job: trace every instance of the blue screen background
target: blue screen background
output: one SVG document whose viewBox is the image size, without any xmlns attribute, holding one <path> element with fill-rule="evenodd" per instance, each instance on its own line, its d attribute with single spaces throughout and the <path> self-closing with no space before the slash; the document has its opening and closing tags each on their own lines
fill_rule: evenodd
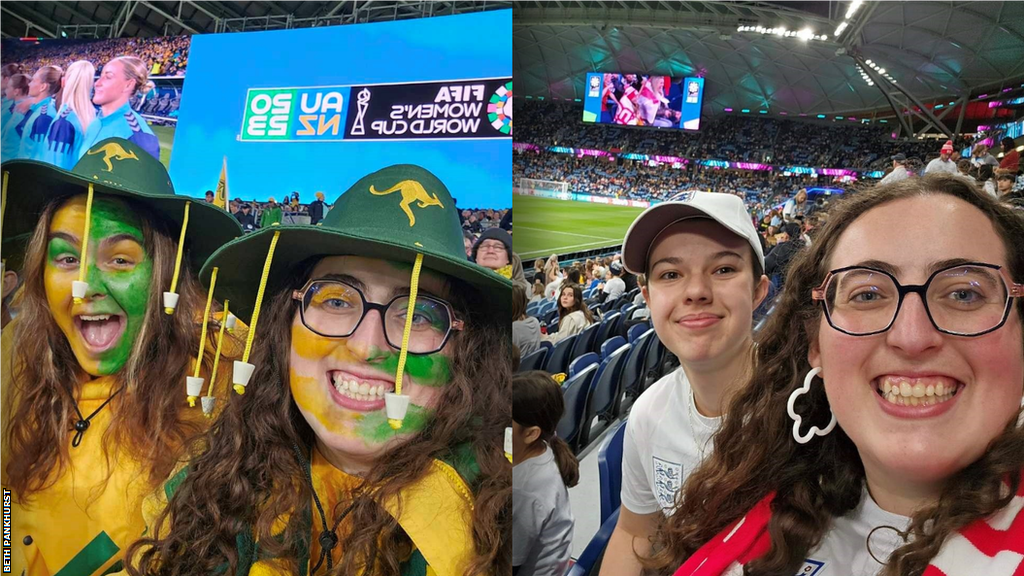
<svg viewBox="0 0 1024 576">
<path fill-rule="evenodd" d="M 498 11 L 391 22 L 291 30 L 193 36 L 170 164 L 171 178 L 179 194 L 198 196 L 216 187 L 224 155 L 228 157 L 229 197 L 263 201 L 272 195 L 279 201 L 295 190 L 304 204 L 313 200 L 316 191 L 323 191 L 329 204 L 363 175 L 395 163 L 416 163 L 435 173 L 446 184 L 461 208 L 502 208 L 511 206 L 511 139 L 478 141 L 468 140 L 412 142 L 332 142 L 286 143 L 236 141 L 241 129 L 248 88 L 347 85 L 502 77 L 512 77 L 512 10 Z"/>
</svg>

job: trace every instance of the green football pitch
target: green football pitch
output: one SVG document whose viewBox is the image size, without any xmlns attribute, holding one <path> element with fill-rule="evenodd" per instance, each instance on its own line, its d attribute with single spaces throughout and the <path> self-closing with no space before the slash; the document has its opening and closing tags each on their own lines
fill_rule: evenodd
<svg viewBox="0 0 1024 576">
<path fill-rule="evenodd" d="M 513 238 L 514 251 L 525 261 L 559 254 L 593 249 L 620 244 L 631 223 L 643 209 L 573 201 L 566 201 L 513 194 L 514 219 Z"/>
<path fill-rule="evenodd" d="M 160 126 L 151 124 L 150 127 L 158 138 L 160 145 L 160 161 L 165 167 L 169 168 L 169 164 L 175 128 L 172 126 Z"/>
</svg>

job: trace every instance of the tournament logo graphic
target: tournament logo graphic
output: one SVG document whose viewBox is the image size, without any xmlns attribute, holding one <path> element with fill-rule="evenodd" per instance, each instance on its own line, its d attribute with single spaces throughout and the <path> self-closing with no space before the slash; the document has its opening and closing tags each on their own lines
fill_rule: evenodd
<svg viewBox="0 0 1024 576">
<path fill-rule="evenodd" d="M 507 139 L 511 137 L 512 107 L 512 82 L 510 78 L 486 78 L 478 79 L 356 86 L 293 87 L 289 88 L 252 88 L 248 90 L 239 141 L 289 142 L 327 141 Z"/>
<path fill-rule="evenodd" d="M 686 103 L 697 103 L 700 89 L 699 83 L 695 81 L 690 81 L 687 86 L 687 90 Z"/>
<path fill-rule="evenodd" d="M 656 496 L 660 506 L 667 509 L 674 507 L 675 496 L 682 484 L 682 465 L 664 460 L 656 457 L 652 457 L 654 466 L 654 481 Z"/>
<path fill-rule="evenodd" d="M 488 108 L 488 118 L 494 128 L 504 134 L 510 134 L 512 129 L 512 81 L 498 88 L 492 96 Z"/>
<path fill-rule="evenodd" d="M 597 97 L 599 94 L 601 81 L 600 77 L 595 75 L 590 77 L 588 97 Z"/>
</svg>

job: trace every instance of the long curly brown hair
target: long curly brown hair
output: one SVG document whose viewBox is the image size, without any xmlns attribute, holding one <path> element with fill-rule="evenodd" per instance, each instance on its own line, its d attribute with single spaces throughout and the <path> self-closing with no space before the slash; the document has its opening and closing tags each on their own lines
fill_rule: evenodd
<svg viewBox="0 0 1024 576">
<path fill-rule="evenodd" d="M 234 397 L 202 441 L 208 448 L 188 465 L 188 474 L 150 531 L 158 530 L 135 544 L 127 553 L 129 574 L 208 574 L 228 567 L 227 574 L 236 575 L 240 564 L 236 537 L 250 538 L 259 544 L 261 556 L 275 558 L 292 573 L 296 573 L 300 545 L 308 550 L 311 533 L 298 519 L 309 513 L 312 492 L 293 447 L 310 447 L 316 438 L 292 398 L 289 383 L 291 326 L 298 304 L 290 294 L 305 283 L 315 264 L 315 260 L 298 265 L 290 275 L 293 284 L 278 291 L 263 308 L 265 315 L 253 354 L 260 361 L 244 396 Z M 452 376 L 424 430 L 380 457 L 356 491 L 349 516 L 357 530 L 339 536 L 343 557 L 330 573 L 398 576 L 401 559 L 409 554 L 410 539 L 380 503 L 397 495 L 427 474 L 432 460 L 446 458 L 457 446 L 469 445 L 481 472 L 471 487 L 475 495 L 472 528 L 475 553 L 466 575 L 511 574 L 511 468 L 503 453 L 503 433 L 511 418 L 511 341 L 506 318 L 495 318 L 470 290 L 452 280 L 452 303 L 467 327 L 452 338 Z M 282 534 L 274 523 L 285 516 L 291 520 Z"/>
<path fill-rule="evenodd" d="M 166 478 L 190 437 L 201 433 L 203 419 L 194 411 L 190 414 L 184 401 L 184 376 L 189 372 L 200 337 L 192 313 L 205 303 L 193 274 L 184 266 L 179 277 L 179 306 L 174 316 L 163 313 L 162 292 L 170 283 L 176 252 L 176 239 L 162 219 L 143 204 L 130 200 L 122 200 L 142 221 L 145 252 L 153 261 L 150 289 L 145 316 L 127 362 L 115 376 L 114 390 L 122 388 L 106 409 L 112 411 L 112 422 L 102 438 L 109 472 L 111 456 L 121 449 L 139 462 L 139 470 L 153 486 Z M 83 374 L 67 340 L 53 318 L 47 302 L 43 280 L 49 227 L 54 214 L 66 197 L 47 204 L 27 246 L 20 313 L 15 323 L 12 388 L 5 391 L 5 414 L 10 414 L 3 426 L 4 481 L 20 501 L 28 501 L 32 495 L 52 485 L 68 466 L 72 424 L 77 418 L 74 403 L 75 390 Z M 204 358 L 204 366 L 212 366 L 212 358 Z"/>
<path fill-rule="evenodd" d="M 1017 283 L 1024 280 L 1024 218 L 962 180 L 948 176 L 929 176 L 851 193 L 830 208 L 828 221 L 813 244 L 796 257 L 788 271 L 785 288 L 758 340 L 753 378 L 731 404 L 721 430 L 715 435 L 715 453 L 688 478 L 676 499 L 679 506 L 655 537 L 653 556 L 644 560 L 647 567 L 669 574 L 706 543 L 774 490 L 769 532 L 772 545 L 766 555 L 744 566 L 747 575 L 793 574 L 829 529 L 833 519 L 851 512 L 860 503 L 865 474 L 857 449 L 840 427 L 804 446 L 793 442 L 786 406 L 791 392 L 802 385 L 803 376 L 811 369 L 807 360 L 809 343 L 816 338 L 822 310 L 809 296 L 828 271 L 826 267 L 841 235 L 857 217 L 870 209 L 898 199 L 918 196 L 947 195 L 967 202 L 986 214 L 1006 247 L 1010 273 Z M 912 515 L 909 543 L 893 552 L 883 572 L 885 576 L 920 575 L 950 534 L 1005 507 L 1018 489 L 1024 464 L 1024 429 L 1016 427 L 1014 418 L 981 458 L 949 478 L 937 503 Z M 797 410 L 813 423 L 829 421 L 830 411 L 823 387 L 815 385 Z M 1017 302 L 1016 311 L 1024 320 L 1024 308 Z M 1009 480 L 1011 492 L 1000 485 Z"/>
</svg>

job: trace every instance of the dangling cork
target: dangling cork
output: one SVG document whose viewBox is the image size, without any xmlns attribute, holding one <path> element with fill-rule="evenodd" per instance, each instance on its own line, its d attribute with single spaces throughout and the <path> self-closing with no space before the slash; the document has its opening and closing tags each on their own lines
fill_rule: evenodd
<svg viewBox="0 0 1024 576">
<path fill-rule="evenodd" d="M 394 430 L 399 430 L 402 426 L 410 401 L 409 397 L 401 394 L 405 366 L 407 358 L 409 341 L 415 309 L 415 304 L 418 291 L 418 283 L 423 261 L 423 254 L 418 252 L 413 268 L 410 288 L 409 301 L 399 357 L 396 372 L 396 384 L 395 393 L 385 393 L 386 410 L 389 426 Z"/>
<path fill-rule="evenodd" d="M 251 323 L 247 337 L 242 360 L 233 362 L 233 389 L 238 394 L 243 395 L 255 368 L 254 364 L 248 363 L 256 331 L 257 325 L 268 278 L 272 264 L 274 252 L 280 235 L 280 230 L 274 232 L 267 254 L 262 272 Z"/>
<path fill-rule="evenodd" d="M 221 356 L 226 325 L 226 318 L 230 316 L 229 307 L 229 300 L 225 300 L 222 316 L 222 321 L 219 328 L 210 385 L 206 396 L 201 397 L 201 405 L 204 416 L 208 418 L 212 418 L 216 400 L 214 396 L 214 388 L 219 368 L 219 361 Z"/>
<path fill-rule="evenodd" d="M 193 376 L 187 377 L 187 400 L 191 408 L 195 406 L 195 401 L 201 393 L 204 379 L 200 377 L 201 364 L 205 349 L 207 331 L 210 313 L 219 268 L 214 267 L 212 271 L 209 290 L 203 317 L 199 348 L 197 355 Z"/>
<path fill-rule="evenodd" d="M 170 291 L 163 293 L 163 300 L 166 314 L 171 315 L 175 312 L 179 297 L 176 291 L 179 278 L 184 245 L 189 218 L 190 206 L 191 202 L 186 201 L 185 205 L 183 221 L 180 233 Z"/>
<path fill-rule="evenodd" d="M 72 289 L 73 303 L 82 305 L 89 285 L 86 281 L 86 276 L 88 257 L 89 235 L 91 224 L 91 211 L 94 195 L 94 188 L 91 182 L 88 187 L 86 206 L 85 223 L 85 229 L 83 234 L 81 256 L 79 264 L 79 276 L 78 280 L 72 282 Z"/>
</svg>

